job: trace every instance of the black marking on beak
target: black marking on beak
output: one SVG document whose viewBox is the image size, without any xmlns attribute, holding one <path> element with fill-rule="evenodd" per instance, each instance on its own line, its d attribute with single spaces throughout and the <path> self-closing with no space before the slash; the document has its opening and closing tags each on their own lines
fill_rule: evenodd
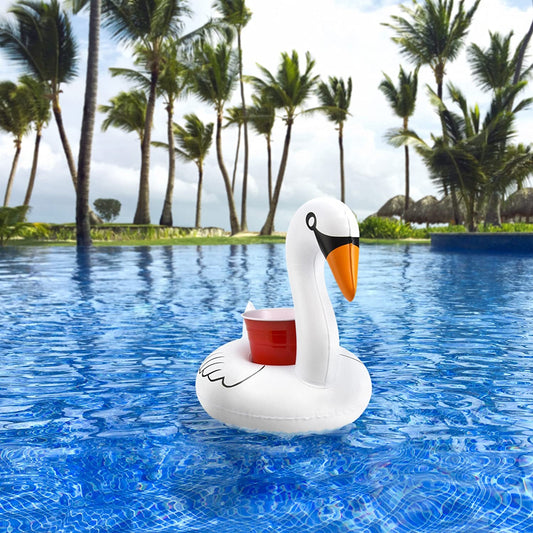
<svg viewBox="0 0 533 533">
<path fill-rule="evenodd" d="M 317 240 L 319 247 L 326 259 L 333 250 L 339 247 L 348 244 L 352 244 L 359 247 L 359 237 L 354 237 L 348 236 L 344 237 L 332 236 L 327 235 L 319 231 L 316 227 L 317 219 L 316 221 L 316 216 L 312 211 L 306 215 L 306 223 L 309 229 L 313 231 Z"/>
</svg>

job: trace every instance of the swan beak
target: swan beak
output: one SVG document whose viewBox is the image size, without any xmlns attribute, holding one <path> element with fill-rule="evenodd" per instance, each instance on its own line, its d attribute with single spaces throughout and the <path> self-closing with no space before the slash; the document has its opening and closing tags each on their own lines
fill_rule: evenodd
<svg viewBox="0 0 533 533">
<path fill-rule="evenodd" d="M 335 279 L 342 293 L 348 301 L 352 301 L 355 296 L 357 285 L 357 280 L 359 253 L 359 247 L 352 243 L 339 246 L 331 251 L 326 258 Z"/>
</svg>

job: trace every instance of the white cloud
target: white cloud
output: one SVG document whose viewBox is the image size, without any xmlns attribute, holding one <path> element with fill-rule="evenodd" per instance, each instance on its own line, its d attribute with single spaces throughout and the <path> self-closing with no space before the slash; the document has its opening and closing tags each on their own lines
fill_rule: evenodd
<svg viewBox="0 0 533 533">
<path fill-rule="evenodd" d="M 390 197 L 404 191 L 403 150 L 391 148 L 384 140 L 385 131 L 400 124 L 377 87 L 385 71 L 394 81 L 400 64 L 410 68 L 391 41 L 391 30 L 383 26 L 399 8 L 396 0 L 308 0 L 304 3 L 296 0 L 246 0 L 254 16 L 243 32 L 245 73 L 257 75 L 256 62 L 275 72 L 282 52 L 297 51 L 303 63 L 308 50 L 316 62 L 315 72 L 324 78 L 330 75 L 352 77 L 354 85 L 350 117 L 345 127 L 345 154 L 348 204 L 356 211 L 360 219 L 375 211 Z M 339 194 L 339 180 L 337 135 L 331 123 L 319 114 L 309 117 L 298 117 L 294 125 L 291 149 L 275 227 L 284 231 L 294 210 L 306 199 L 319 194 Z M 140 158 L 139 141 L 135 134 L 127 134 L 111 129 L 104 133 L 100 131 L 102 119 L 99 115 L 96 125 L 91 178 L 91 201 L 99 197 L 114 197 L 122 202 L 120 221 L 132 221 L 137 199 Z M 54 121 L 45 133 L 31 219 L 57 222 L 74 220 L 74 195 Z M 530 1 L 483 0 L 475 17 L 468 40 L 487 47 L 489 30 L 506 33 L 512 28 L 515 33 L 514 46 L 527 31 L 533 15 Z M 251 134 L 250 149 L 248 227 L 255 231 L 261 227 L 267 212 L 266 151 L 264 138 Z M 205 165 L 202 220 L 205 225 L 229 227 L 226 194 L 213 147 Z M 198 170 L 194 164 L 177 161 L 174 200 L 174 223 L 181 225 L 193 225 Z M 104 30 L 102 37 L 99 102 L 103 103 L 125 87 L 124 82 L 109 75 L 107 67 L 131 65 L 131 50 L 112 42 Z M 66 86 L 61 96 L 64 117 L 73 151 L 77 154 L 85 71 L 83 63 L 78 79 Z M 427 100 L 425 84 L 435 87 L 432 73 L 426 68 L 421 71 L 418 104 L 410 125 L 424 138 L 438 131 L 439 123 Z M 151 159 L 151 213 L 153 223 L 159 220 L 166 188 L 167 162 L 165 150 L 153 149 Z M 471 103 L 485 104 L 488 97 L 472 85 L 464 52 L 460 58 L 447 68 L 447 78 L 462 88 Z M 420 160 L 413 153 L 411 171 L 411 196 L 416 199 L 437 192 Z M 28 137 L 23 144 L 20 166 L 12 196 L 14 203 L 24 196 L 34 139 Z M 204 120 L 215 121 L 214 111 L 192 98 L 176 104 L 176 120 L 181 121 L 184 113 L 195 112 Z M 0 188 L 5 186 L 13 151 L 12 141 L 7 135 L 0 135 Z M 231 176 L 237 131 L 233 128 L 223 132 L 225 162 Z M 211 15 L 212 0 L 196 0 L 190 4 L 196 14 L 189 27 L 196 27 Z M 279 120 L 273 139 L 273 172 L 276 177 L 285 134 L 284 124 Z M 531 142 L 533 115 L 531 110 L 523 112 L 518 123 L 520 141 Z M 80 42 L 80 54 L 84 59 L 87 34 L 87 15 L 73 18 Z M 166 136 L 165 113 L 161 103 L 156 111 L 153 138 L 161 141 Z M 14 78 L 17 72 L 0 53 L 0 79 Z M 237 211 L 240 215 L 240 184 L 236 196 Z M 8 3 L 4 0 L 0 4 L 0 15 L 6 11 Z M 231 106 L 239 103 L 237 90 Z"/>
</svg>

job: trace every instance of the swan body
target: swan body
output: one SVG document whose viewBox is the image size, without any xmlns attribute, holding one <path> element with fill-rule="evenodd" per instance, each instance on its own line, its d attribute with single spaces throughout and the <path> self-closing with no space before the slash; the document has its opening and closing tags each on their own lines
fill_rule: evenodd
<svg viewBox="0 0 533 533">
<path fill-rule="evenodd" d="M 273 365 L 252 363 L 248 337 L 245 328 L 241 338 L 221 346 L 207 357 L 201 365 L 196 378 L 196 391 L 200 402 L 208 414 L 226 424 L 254 430 L 289 433 L 320 432 L 339 428 L 354 421 L 363 413 L 371 397 L 371 381 L 366 367 L 356 356 L 340 346 L 336 318 L 327 293 L 324 276 L 324 262 L 328 262 L 340 289 L 348 300 L 353 300 L 356 288 L 359 231 L 355 217 L 345 204 L 330 198 L 319 198 L 305 203 L 294 215 L 289 226 L 286 242 L 286 258 L 293 299 L 296 328 L 296 363 L 292 365 Z"/>
</svg>

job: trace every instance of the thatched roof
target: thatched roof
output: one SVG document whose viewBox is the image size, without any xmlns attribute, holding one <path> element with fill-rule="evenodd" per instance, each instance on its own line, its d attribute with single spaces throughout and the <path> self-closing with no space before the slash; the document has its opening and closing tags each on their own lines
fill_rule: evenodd
<svg viewBox="0 0 533 533">
<path fill-rule="evenodd" d="M 433 195 L 428 195 L 416 202 L 412 203 L 406 213 L 405 219 L 409 222 L 420 223 L 428 223 L 435 222 L 433 214 L 438 203 L 438 201 Z"/>
<path fill-rule="evenodd" d="M 397 195 L 387 201 L 377 212 L 377 216 L 382 217 L 387 217 L 398 216 L 402 217 L 404 212 L 405 199 L 405 195 Z M 414 202 L 410 197 L 409 199 L 410 205 Z"/>
<path fill-rule="evenodd" d="M 528 217 L 533 216 L 533 188 L 523 188 L 510 195 L 502 206 L 502 215 L 508 217 L 519 216 Z"/>
<path fill-rule="evenodd" d="M 453 205 L 452 200 L 452 196 L 448 195 L 439 200 L 434 209 L 430 223 L 450 223 L 454 218 Z M 465 221 L 465 212 L 464 203 L 458 199 L 459 214 L 459 222 Z"/>
</svg>

